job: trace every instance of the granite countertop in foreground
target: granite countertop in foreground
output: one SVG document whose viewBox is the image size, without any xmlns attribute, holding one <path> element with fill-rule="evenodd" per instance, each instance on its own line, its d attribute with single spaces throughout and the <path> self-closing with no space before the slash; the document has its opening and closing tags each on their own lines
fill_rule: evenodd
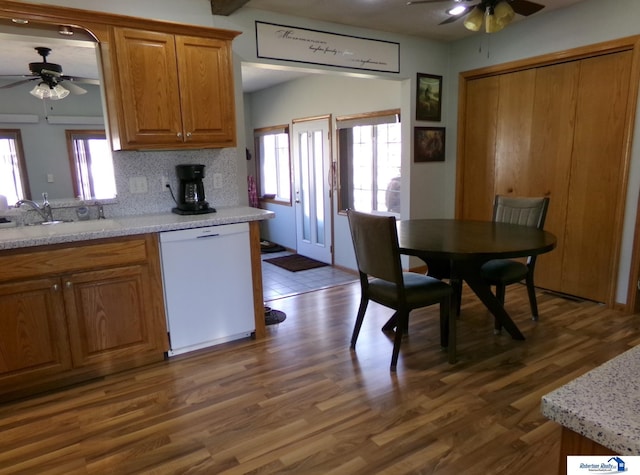
<svg viewBox="0 0 640 475">
<path fill-rule="evenodd" d="M 231 207 L 229 208 L 219 208 L 215 213 L 199 215 L 179 215 L 172 213 L 128 216 L 98 220 L 78 221 L 48 225 L 23 226 L 0 229 L 0 250 L 20 248 L 113 237 L 140 234 L 153 233 L 176 230 L 270 219 L 274 217 L 275 212 L 249 207 Z"/>
<path fill-rule="evenodd" d="M 543 415 L 569 429 L 608 448 L 621 455 L 640 455 L 640 346 L 637 346 L 552 392 L 542 397 L 541 407 Z"/>
</svg>

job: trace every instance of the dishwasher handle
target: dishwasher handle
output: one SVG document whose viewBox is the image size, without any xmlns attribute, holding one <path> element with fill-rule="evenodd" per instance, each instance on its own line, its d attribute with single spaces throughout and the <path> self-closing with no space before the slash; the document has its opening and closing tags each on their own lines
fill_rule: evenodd
<svg viewBox="0 0 640 475">
<path fill-rule="evenodd" d="M 197 239 L 210 238 L 214 237 L 218 237 L 221 235 L 218 233 L 214 234 L 201 235 L 197 236 Z"/>
</svg>

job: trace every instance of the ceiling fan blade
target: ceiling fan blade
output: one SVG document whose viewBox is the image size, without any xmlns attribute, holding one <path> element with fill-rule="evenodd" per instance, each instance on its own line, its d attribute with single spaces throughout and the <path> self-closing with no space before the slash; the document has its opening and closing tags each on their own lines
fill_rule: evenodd
<svg viewBox="0 0 640 475">
<path fill-rule="evenodd" d="M 100 85 L 100 81 L 97 79 L 81 77 L 73 76 L 63 76 L 59 79 L 62 81 L 63 80 L 68 82 L 72 82 L 81 84 Z"/>
<path fill-rule="evenodd" d="M 458 0 L 411 0 L 406 2 L 406 5 L 424 4 L 433 3 L 454 2 Z"/>
<path fill-rule="evenodd" d="M 457 15 L 452 15 L 450 16 L 446 19 L 438 24 L 438 25 L 442 25 L 452 23 L 464 17 L 468 12 L 469 11 L 466 11 L 461 14 Z"/>
<path fill-rule="evenodd" d="M 2 86 L 0 86 L 0 89 L 6 89 L 18 86 L 19 85 L 27 83 L 36 79 L 38 78 L 27 78 L 29 79 L 25 79 L 18 81 Z"/>
<path fill-rule="evenodd" d="M 61 85 L 67 89 L 70 93 L 75 95 L 79 95 L 87 93 L 87 90 L 75 84 L 71 81 L 63 81 L 65 82 Z"/>
<path fill-rule="evenodd" d="M 540 4 L 527 0 L 510 0 L 509 4 L 510 4 L 513 9 L 515 13 L 525 16 L 528 16 L 538 12 L 539 11 L 544 8 L 544 5 Z"/>
</svg>

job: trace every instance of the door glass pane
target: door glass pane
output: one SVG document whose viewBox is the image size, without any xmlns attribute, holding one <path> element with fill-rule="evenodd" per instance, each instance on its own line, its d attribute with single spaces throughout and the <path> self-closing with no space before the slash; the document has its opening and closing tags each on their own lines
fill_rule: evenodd
<svg viewBox="0 0 640 475">
<path fill-rule="evenodd" d="M 299 178 L 301 183 L 299 200 L 302 211 L 302 239 L 307 242 L 311 242 L 311 225 L 310 212 L 311 214 L 309 195 L 310 180 L 309 153 L 309 136 L 306 132 L 299 135 L 299 145 L 301 169 Z"/>
<path fill-rule="evenodd" d="M 324 213 L 323 162 L 323 144 L 322 140 L 323 136 L 322 131 L 315 131 L 313 143 L 314 148 L 313 153 L 312 162 L 314 166 L 314 173 L 313 175 L 315 179 L 314 189 L 315 193 L 315 205 L 316 227 L 315 225 L 316 238 L 315 242 L 321 245 L 325 244 L 324 240 L 325 232 Z"/>
</svg>

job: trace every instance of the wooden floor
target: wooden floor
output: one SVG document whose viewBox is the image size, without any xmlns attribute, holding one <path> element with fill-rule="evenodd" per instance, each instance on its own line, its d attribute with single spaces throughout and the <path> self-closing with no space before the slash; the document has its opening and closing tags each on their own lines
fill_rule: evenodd
<svg viewBox="0 0 640 475">
<path fill-rule="evenodd" d="M 379 330 L 392 311 L 371 303 L 355 352 L 348 345 L 359 298 L 357 283 L 270 302 L 271 306 L 288 314 L 285 323 L 268 327 L 268 337 L 262 341 L 245 340 L 60 391 L 0 406 L 0 473 L 36 474 L 229 473 L 354 474 L 553 474 L 557 466 L 560 429 L 539 414 L 539 397 L 640 342 L 639 316 L 625 316 L 593 303 L 573 301 L 539 292 L 540 323 L 529 320 L 525 287 L 513 286 L 507 290 L 507 308 L 527 338 L 524 342 L 512 340 L 508 335 L 494 336 L 492 319 L 472 295 L 465 293 L 459 327 L 459 363 L 450 366 L 438 345 L 437 307 L 411 314 L 410 335 L 404 340 L 396 374 L 388 372 L 393 339 Z"/>
</svg>

